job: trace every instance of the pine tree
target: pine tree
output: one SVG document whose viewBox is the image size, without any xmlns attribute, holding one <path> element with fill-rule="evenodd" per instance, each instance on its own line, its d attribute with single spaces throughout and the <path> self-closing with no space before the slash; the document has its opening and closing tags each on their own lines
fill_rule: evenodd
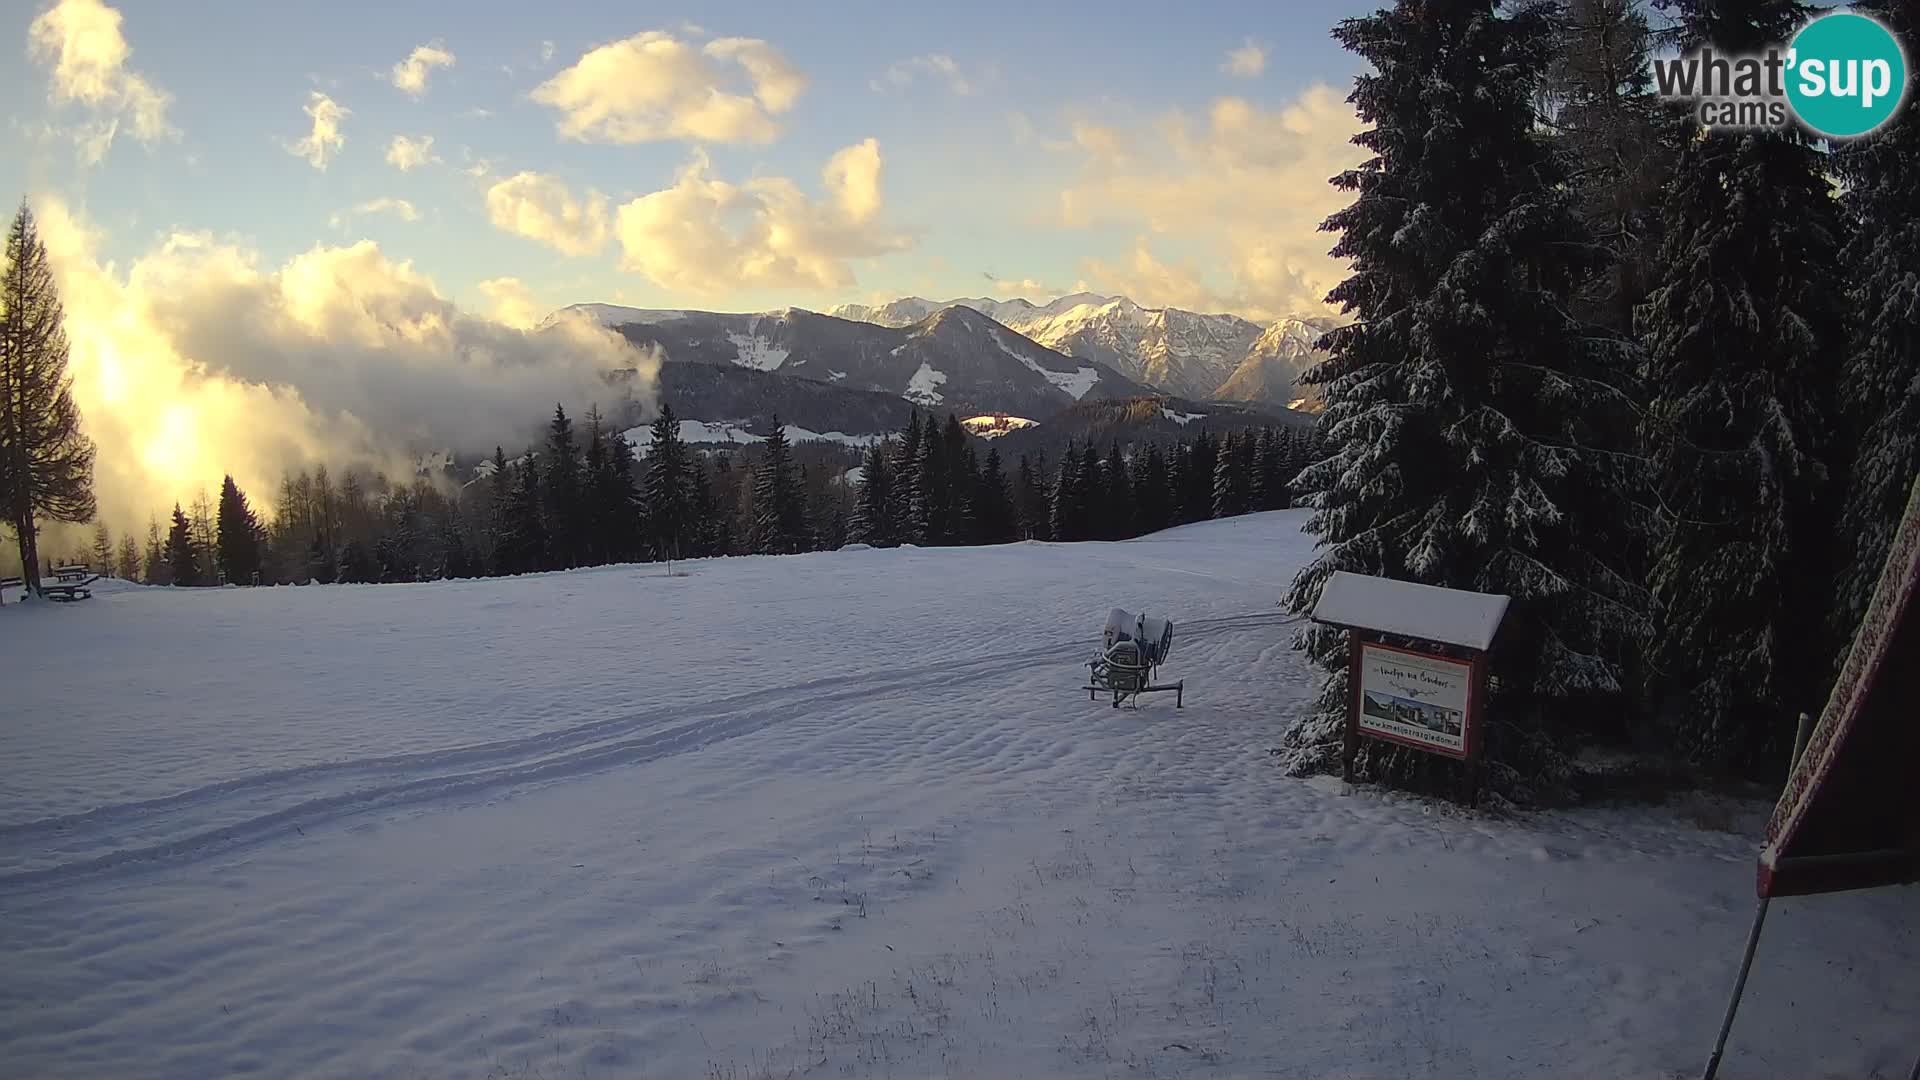
<svg viewBox="0 0 1920 1080">
<path fill-rule="evenodd" d="M 1287 599 L 1294 612 L 1311 611 L 1328 576 L 1342 570 L 1513 597 L 1491 660 L 1497 689 L 1489 701 L 1487 751 L 1496 785 L 1517 798 L 1558 789 L 1565 766 L 1554 742 L 1582 706 L 1623 690 L 1621 664 L 1642 624 L 1643 599 L 1615 562 L 1621 529 L 1632 517 L 1615 457 L 1630 402 L 1615 387 L 1621 375 L 1568 312 L 1569 296 L 1592 251 L 1574 214 L 1555 150 L 1538 132 L 1535 103 L 1549 55 L 1552 20 L 1546 7 L 1522 4 L 1502 18 L 1490 0 L 1437 5 L 1404 0 L 1392 8 L 1340 23 L 1334 36 L 1372 65 L 1349 98 L 1367 128 L 1354 140 L 1375 156 L 1334 180 L 1356 198 L 1322 227 L 1341 235 L 1333 254 L 1351 260 L 1352 272 L 1329 296 L 1356 318 L 1321 339 L 1329 358 L 1304 374 L 1307 383 L 1324 387 L 1327 456 L 1300 475 L 1321 552 L 1297 577 Z M 1348 704 L 1346 632 L 1317 626 L 1304 635 L 1311 656 L 1330 673 L 1311 718 L 1286 736 L 1290 767 L 1302 772 L 1336 763 Z M 1382 746 L 1363 750 L 1363 773 L 1418 784 L 1442 781 L 1435 759 Z"/>
<path fill-rule="evenodd" d="M 547 545 L 546 566 L 551 569 L 562 569 L 579 565 L 582 558 L 586 526 L 580 470 L 580 454 L 573 435 L 573 427 L 562 406 L 557 403 L 545 446 L 544 475 L 540 477 Z"/>
<path fill-rule="evenodd" d="M 893 448 L 884 440 L 871 443 L 863 456 L 862 473 L 851 528 L 851 540 L 879 547 L 890 546 L 893 541 L 893 527 L 891 518 L 892 472 L 891 457 Z"/>
<path fill-rule="evenodd" d="M 147 541 L 144 553 L 142 580 L 148 585 L 165 585 L 172 584 L 172 568 L 167 548 L 163 543 L 157 521 L 150 519 Z"/>
<path fill-rule="evenodd" d="M 941 430 L 941 452 L 943 499 L 940 506 L 942 516 L 938 526 L 941 544 L 961 544 L 970 542 L 972 528 L 971 509 L 968 504 L 977 476 L 977 460 L 969 457 L 967 435 L 953 413 L 949 413 Z"/>
<path fill-rule="evenodd" d="M 262 530 L 245 497 L 228 474 L 223 479 L 218 506 L 216 531 L 219 559 L 227 581 L 240 584 L 249 584 L 260 570 Z"/>
<path fill-rule="evenodd" d="M 1084 456 L 1075 453 L 1073 444 L 1070 440 L 1063 454 L 1052 491 L 1050 527 L 1053 539 L 1062 542 L 1075 542 L 1088 539 L 1086 527 L 1088 512 L 1086 501 L 1087 486 L 1082 474 Z"/>
<path fill-rule="evenodd" d="M 489 514 L 486 527 L 489 548 L 494 552 L 490 573 L 502 575 L 520 572 L 511 564 L 513 560 L 506 552 L 512 541 L 513 522 L 510 511 L 514 478 L 511 466 L 506 461 L 502 447 L 497 445 L 488 477 L 489 496 Z"/>
<path fill-rule="evenodd" d="M 4 269 L 0 271 L 0 513 L 17 538 L 26 591 L 38 595 L 41 585 L 36 521 L 41 518 L 74 523 L 90 520 L 96 511 L 92 487 L 95 447 L 82 430 L 68 372 L 69 345 L 64 331 L 64 314 L 46 252 L 29 209 L 23 201 L 7 234 Z"/>
<path fill-rule="evenodd" d="M 543 568 L 548 548 L 542 513 L 543 500 L 539 482 L 539 472 L 530 454 L 518 466 L 508 466 L 498 460 L 502 457 L 497 450 L 495 478 L 505 485 L 503 494 L 496 502 L 495 525 L 495 572 L 503 575 L 533 572 Z"/>
<path fill-rule="evenodd" d="M 115 550 L 108 526 L 103 522 L 96 522 L 92 550 L 92 565 L 94 572 L 104 576 L 112 576 L 115 569 L 114 556 Z"/>
<path fill-rule="evenodd" d="M 116 575 L 127 582 L 134 582 L 141 580 L 141 556 L 139 545 L 130 532 L 122 536 L 118 547 L 115 568 Z"/>
<path fill-rule="evenodd" d="M 611 465 L 601 416 L 597 404 L 589 407 L 586 429 L 583 437 L 582 478 L 583 529 L 582 558 L 585 565 L 604 565 L 612 561 L 612 522 L 617 512 L 616 495 L 611 479 Z"/>
<path fill-rule="evenodd" d="M 1051 525 L 1051 497 L 1044 457 L 1037 465 L 1024 454 L 1020 456 L 1015 493 L 1022 539 L 1050 540 L 1054 538 Z"/>
<path fill-rule="evenodd" d="M 1647 436 L 1665 527 L 1654 549 L 1651 584 L 1663 614 L 1652 654 L 1659 694 L 1680 742 L 1696 759 L 1727 767 L 1785 762 L 1799 711 L 1819 712 L 1831 672 L 1810 657 L 1831 655 L 1815 612 L 1829 609 L 1832 504 L 1828 497 L 1836 358 L 1844 351 L 1844 318 L 1838 256 L 1844 228 L 1819 155 L 1797 130 L 1706 133 L 1687 141 L 1668 191 L 1656 283 L 1642 312 L 1653 394 Z M 1683 50 L 1709 44 L 1722 55 L 1743 55 L 1790 37 L 1810 9 L 1779 0 L 1730 5 L 1703 0 L 1676 0 Z"/>
<path fill-rule="evenodd" d="M 193 538 L 192 524 L 177 502 L 173 510 L 172 522 L 166 545 L 169 583 L 178 586 L 196 586 L 204 584 L 199 558 L 198 547 Z"/>
<path fill-rule="evenodd" d="M 326 543 L 320 535 L 316 534 L 312 539 L 307 551 L 303 580 L 323 584 L 332 584 L 338 579 L 339 571 L 333 550 Z"/>
<path fill-rule="evenodd" d="M 689 451 L 680 434 L 679 422 L 670 405 L 663 404 L 659 415 L 652 424 L 652 440 L 647 454 L 644 511 L 656 557 L 670 562 L 681 556 L 683 546 L 698 536 L 692 530 L 694 513 L 692 464 Z"/>
<path fill-rule="evenodd" d="M 1001 544 L 1010 542 L 1018 538 L 1013 503 L 998 448 L 989 446 L 975 489 L 974 509 L 980 542 L 988 544 Z"/>
<path fill-rule="evenodd" d="M 1836 534 L 1839 571 L 1830 625 L 1837 661 L 1842 660 L 1871 597 L 1908 495 L 1920 469 L 1920 219 L 1913 211 L 1920 203 L 1920 109 L 1910 100 L 1875 134 L 1845 145 L 1832 157 L 1849 187 L 1844 201 L 1859 225 L 1843 254 L 1854 316 L 1846 366 L 1842 370 L 1840 413 L 1853 453 Z M 1874 0 L 1855 9 L 1880 18 L 1901 40 L 1912 42 L 1920 31 L 1920 14 L 1910 2 Z"/>
<path fill-rule="evenodd" d="M 786 554 L 804 550 L 806 539 L 805 508 L 798 473 L 794 466 L 784 430 L 776 413 L 772 418 L 772 431 L 763 445 L 763 454 L 755 477 L 754 498 L 753 547 L 758 554 Z"/>
<path fill-rule="evenodd" d="M 1211 518 L 1213 510 L 1213 492 L 1219 454 L 1219 443 L 1210 433 L 1202 431 L 1193 438 L 1183 456 L 1180 473 L 1179 520 L 1183 523 L 1202 521 Z"/>
<path fill-rule="evenodd" d="M 1223 442 L 1217 459 L 1214 479 L 1212 517 L 1225 518 L 1247 513 L 1249 507 L 1252 454 L 1251 431 L 1228 435 Z"/>
<path fill-rule="evenodd" d="M 705 500 L 701 505 L 701 516 L 709 554 L 723 556 L 736 554 L 740 550 L 741 524 L 739 509 L 748 487 L 733 467 L 730 457 L 722 454 L 714 461 L 710 483 L 706 470 L 700 470 L 696 475 L 696 492 L 706 491 Z"/>
</svg>

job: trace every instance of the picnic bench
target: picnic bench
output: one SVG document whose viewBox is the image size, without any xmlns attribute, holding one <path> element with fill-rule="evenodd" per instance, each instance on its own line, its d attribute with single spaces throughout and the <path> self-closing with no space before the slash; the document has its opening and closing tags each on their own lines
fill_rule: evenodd
<svg viewBox="0 0 1920 1080">
<path fill-rule="evenodd" d="M 92 598 L 90 585 L 101 577 L 83 566 L 65 566 L 54 568 L 55 583 L 42 585 L 41 592 L 47 599 L 58 602 L 70 602 Z M 25 588 L 24 578 L 16 576 L 0 579 L 0 588 Z"/>
</svg>

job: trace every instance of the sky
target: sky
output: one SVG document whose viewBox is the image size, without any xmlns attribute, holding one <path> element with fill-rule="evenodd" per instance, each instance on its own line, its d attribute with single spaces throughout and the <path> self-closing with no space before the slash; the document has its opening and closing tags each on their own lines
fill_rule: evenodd
<svg viewBox="0 0 1920 1080">
<path fill-rule="evenodd" d="M 1348 2 L 1165 4 L 988 4 L 917 10 L 877 4 L 320 4 L 38 0 L 0 10 L 0 30 L 21 60 L 0 76 L 10 153 L 0 157 L 0 182 L 34 207 L 68 306 L 77 391 L 103 454 L 139 460 L 105 485 L 119 495 L 152 490 L 159 471 L 199 476 L 240 456 L 255 483 L 344 446 L 380 442 L 403 420 L 412 439 L 449 437 L 410 395 L 429 385 L 457 385 L 443 409 L 489 415 L 553 370 L 574 378 L 607 363 L 609 343 L 579 329 L 559 361 L 527 331 L 558 307 L 585 301 L 721 310 L 817 309 L 907 295 L 1047 298 L 1080 288 L 1128 295 L 1142 303 L 1267 317 L 1315 311 L 1339 272 L 1316 225 L 1341 202 L 1325 180 L 1358 160 L 1347 90 L 1360 65 L 1327 36 L 1334 22 L 1372 6 Z"/>
</svg>

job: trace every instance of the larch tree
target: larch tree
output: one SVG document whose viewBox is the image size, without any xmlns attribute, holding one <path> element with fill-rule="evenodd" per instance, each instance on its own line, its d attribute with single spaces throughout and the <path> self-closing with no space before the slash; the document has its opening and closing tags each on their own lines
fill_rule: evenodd
<svg viewBox="0 0 1920 1080">
<path fill-rule="evenodd" d="M 91 520 L 97 508 L 93 491 L 94 443 L 81 431 L 81 417 L 73 396 L 63 312 L 46 249 L 28 207 L 23 202 L 8 230 L 4 269 L 0 271 L 0 504 L 7 524 L 16 534 L 27 592 L 38 595 L 41 585 L 37 535 L 39 519 L 75 523 Z"/>
</svg>

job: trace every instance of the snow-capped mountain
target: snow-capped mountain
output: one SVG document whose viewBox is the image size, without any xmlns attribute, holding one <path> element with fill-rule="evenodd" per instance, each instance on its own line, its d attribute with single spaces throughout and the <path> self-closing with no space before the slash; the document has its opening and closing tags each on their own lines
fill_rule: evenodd
<svg viewBox="0 0 1920 1080">
<path fill-rule="evenodd" d="M 540 325 L 547 326 L 568 315 L 584 315 L 609 328 L 614 328 L 631 323 L 657 323 L 685 317 L 689 312 L 679 310 L 657 309 L 642 309 L 602 303 L 582 303 L 568 306 L 550 314 Z"/>
<path fill-rule="evenodd" d="M 1129 396 L 1147 389 L 1098 363 L 1069 357 L 1040 345 L 968 306 L 954 305 L 901 328 L 848 320 L 797 309 L 756 315 L 686 311 L 667 319 L 618 321 L 615 325 L 631 342 L 661 346 L 668 360 L 747 369 L 854 390 L 886 392 L 919 406 L 969 415 L 998 412 L 1024 416 L 1047 416 L 1083 398 Z"/>
<path fill-rule="evenodd" d="M 1147 385 L 1189 398 L 1258 401 L 1285 405 L 1312 397 L 1294 384 L 1294 377 L 1317 361 L 1310 343 L 1331 322 L 1321 317 L 1283 318 L 1267 326 L 1230 314 L 1205 314 L 1172 307 L 1149 308 L 1124 297 L 1075 292 L 1039 306 L 1023 299 L 1005 301 L 977 298 L 939 302 L 911 296 L 880 306 L 844 305 L 831 310 L 838 317 L 890 326 L 906 326 L 945 308 L 960 306 L 981 312 L 1038 343 L 1066 355 L 1096 362 Z"/>
<path fill-rule="evenodd" d="M 1212 396 L 1224 400 L 1277 402 L 1302 411 L 1318 411 L 1318 388 L 1301 387 L 1298 378 L 1326 356 L 1315 347 L 1320 336 L 1337 324 L 1337 320 L 1323 317 L 1301 318 L 1288 317 L 1275 321 L 1253 342 L 1242 361 Z"/>
<path fill-rule="evenodd" d="M 964 298 L 945 301 L 933 301 L 918 297 L 906 297 L 878 306 L 847 304 L 829 309 L 826 313 L 835 317 L 887 326 L 904 327 L 920 321 L 937 311 L 950 307 L 963 306 L 984 314 L 1002 324 L 1025 333 L 1023 325 L 1046 319 L 1080 305 L 1107 303 L 1115 298 L 1082 292 L 1062 296 L 1044 305 L 1036 305 L 1022 298 L 1000 301 L 987 298 Z"/>
</svg>

